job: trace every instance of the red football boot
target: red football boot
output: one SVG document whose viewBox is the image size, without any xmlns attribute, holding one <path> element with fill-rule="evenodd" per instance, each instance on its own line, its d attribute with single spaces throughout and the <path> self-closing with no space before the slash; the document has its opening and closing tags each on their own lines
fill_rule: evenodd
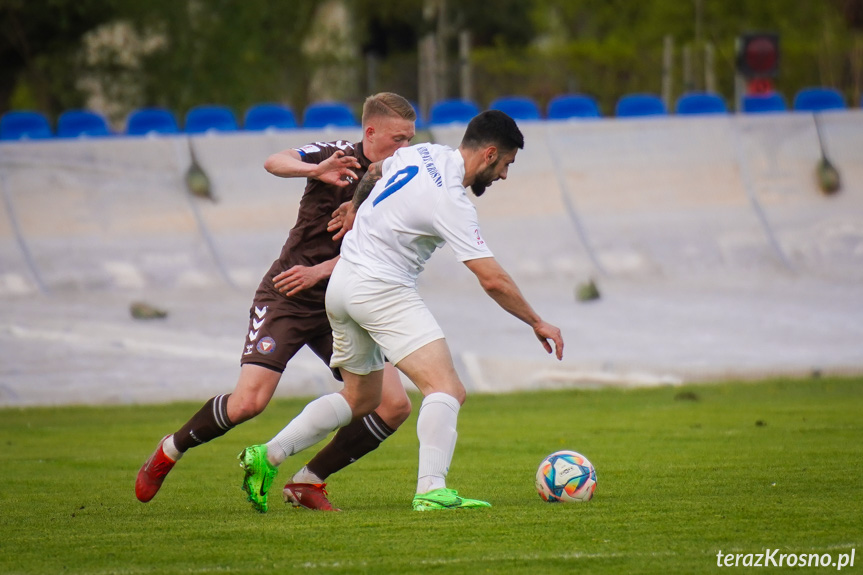
<svg viewBox="0 0 863 575">
<path fill-rule="evenodd" d="M 171 435 L 166 435 L 159 443 L 155 451 L 140 469 L 136 479 L 135 488 L 136 496 L 140 502 L 149 502 L 158 492 L 166 476 L 174 466 L 176 462 L 168 457 L 165 453 L 162 447 L 163 443 Z"/>
<path fill-rule="evenodd" d="M 305 483 L 287 483 L 283 490 L 283 496 L 286 503 L 290 502 L 295 507 L 302 507 L 313 510 L 332 511 L 342 511 L 334 507 L 327 498 L 328 494 L 325 488 L 326 483 L 317 484 Z"/>
</svg>

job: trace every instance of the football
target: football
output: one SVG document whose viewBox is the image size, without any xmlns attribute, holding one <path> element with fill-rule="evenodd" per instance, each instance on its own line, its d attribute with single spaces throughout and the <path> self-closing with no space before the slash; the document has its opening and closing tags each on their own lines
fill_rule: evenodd
<svg viewBox="0 0 863 575">
<path fill-rule="evenodd" d="M 582 502 L 589 501 L 593 496 L 597 483 L 596 470 L 590 461 L 580 453 L 574 451 L 562 450 L 551 454 L 542 460 L 536 473 L 535 485 L 539 496 L 545 501 L 550 503 L 561 502 Z"/>
</svg>

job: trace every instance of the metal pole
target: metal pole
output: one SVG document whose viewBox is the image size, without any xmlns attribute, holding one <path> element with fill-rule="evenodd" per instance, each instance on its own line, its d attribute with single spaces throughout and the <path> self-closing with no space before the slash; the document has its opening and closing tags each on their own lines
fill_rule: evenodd
<svg viewBox="0 0 863 575">
<path fill-rule="evenodd" d="M 662 98 L 668 111 L 672 109 L 673 91 L 673 59 L 674 41 L 671 35 L 664 36 L 663 53 L 662 76 Z"/>
<path fill-rule="evenodd" d="M 716 92 L 716 86 L 714 65 L 715 57 L 715 50 L 714 46 L 710 41 L 704 44 L 704 59 L 705 67 L 704 71 L 705 75 L 705 91 L 710 92 Z"/>
<path fill-rule="evenodd" d="M 435 38 L 432 26 L 435 20 L 437 5 L 436 0 L 425 0 L 423 7 L 423 17 L 427 33 L 421 37 L 419 42 L 418 83 L 418 95 L 420 111 L 426 118 L 437 99 L 435 44 Z"/>
<path fill-rule="evenodd" d="M 471 38 L 471 34 L 469 30 L 461 30 L 459 34 L 459 56 L 460 78 L 460 95 L 463 100 L 473 100 L 472 87 L 472 72 L 470 62 Z"/>
<path fill-rule="evenodd" d="M 449 35 L 448 27 L 446 19 L 446 0 L 437 0 L 437 18 L 436 49 L 435 53 L 436 57 L 437 89 L 435 96 L 437 101 L 446 97 L 448 94 L 448 84 L 447 80 L 448 72 L 446 42 Z"/>
<path fill-rule="evenodd" d="M 687 45 L 683 47 L 683 87 L 684 93 L 694 91 L 692 56 L 692 45 Z"/>
<path fill-rule="evenodd" d="M 742 112 L 742 103 L 745 90 L 745 80 L 739 70 L 738 71 L 735 66 L 734 87 L 735 92 L 734 95 L 734 108 L 736 112 Z M 735 40 L 735 55 L 739 55 L 741 52 L 743 44 L 743 39 L 738 36 Z"/>
<path fill-rule="evenodd" d="M 435 69 L 435 39 L 433 34 L 427 34 L 419 41 L 419 90 L 419 104 L 422 114 L 427 118 L 432 106 L 437 102 L 437 89 Z"/>
<path fill-rule="evenodd" d="M 702 38 L 703 3 L 702 0 L 694 0 L 695 4 L 695 40 L 691 56 L 693 61 L 691 63 L 693 72 L 690 78 L 691 85 L 690 90 L 697 90 L 701 87 L 698 84 L 701 74 L 702 61 L 701 52 L 703 43 Z"/>
</svg>

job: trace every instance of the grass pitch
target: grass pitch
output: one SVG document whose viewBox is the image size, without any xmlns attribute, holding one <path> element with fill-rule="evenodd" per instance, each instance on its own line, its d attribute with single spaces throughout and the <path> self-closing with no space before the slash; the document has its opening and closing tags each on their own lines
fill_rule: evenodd
<svg viewBox="0 0 863 575">
<path fill-rule="evenodd" d="M 779 547 L 781 553 L 843 554 L 856 550 L 855 565 L 842 571 L 861 572 L 863 550 L 863 378 L 711 385 L 643 390 L 565 391 L 470 397 L 459 417 L 459 442 L 447 483 L 467 496 L 492 501 L 493 509 L 418 513 L 409 508 L 415 485 L 417 450 L 415 415 L 377 451 L 329 479 L 330 496 L 344 513 L 316 513 L 281 505 L 280 487 L 317 447 L 285 462 L 274 484 L 269 514 L 258 514 L 245 502 L 236 455 L 245 445 L 269 440 L 307 401 L 275 401 L 263 415 L 210 444 L 190 451 L 169 476 L 160 494 L 147 505 L 134 499 L 133 484 L 138 469 L 160 437 L 181 425 L 200 404 L 153 406 L 0 410 L 0 573 L 394 573 L 702 573 L 717 570 L 717 553 L 759 553 Z M 546 504 L 533 490 L 533 475 L 542 457 L 560 448 L 582 451 L 597 467 L 598 487 L 593 501 L 583 504 Z M 800 572 L 836 572 L 836 567 L 827 567 Z"/>
</svg>

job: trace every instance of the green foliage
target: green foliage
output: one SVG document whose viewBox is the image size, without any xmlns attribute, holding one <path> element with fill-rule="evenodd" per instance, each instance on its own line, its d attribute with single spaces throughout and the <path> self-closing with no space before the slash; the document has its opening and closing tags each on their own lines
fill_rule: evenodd
<svg viewBox="0 0 863 575">
<path fill-rule="evenodd" d="M 716 552 L 760 553 L 766 548 L 836 555 L 863 548 L 863 486 L 859 479 L 863 470 L 863 379 L 823 379 L 624 390 L 545 392 L 470 396 L 459 418 L 459 441 L 448 483 L 466 495 L 491 500 L 493 509 L 420 514 L 410 511 L 416 471 L 415 415 L 378 450 L 330 478 L 329 493 L 344 513 L 313 513 L 280 505 L 278 487 L 317 447 L 282 465 L 269 514 L 255 513 L 244 500 L 236 454 L 246 445 L 268 439 L 303 407 L 305 400 L 276 400 L 265 413 L 209 445 L 189 451 L 168 478 L 162 491 L 150 504 L 137 503 L 133 494 L 134 475 L 161 435 L 180 426 L 199 404 L 0 410 L 0 539 L 0 573 L 212 573 L 308 572 L 325 573 L 576 573 L 700 573 L 716 569 Z M 598 488 L 594 500 L 586 504 L 546 504 L 534 493 L 533 474 L 543 456 L 564 447 L 584 452 L 598 468 Z"/>
<path fill-rule="evenodd" d="M 342 54 L 306 50 L 318 11 L 334 5 L 310 0 L 151 0 L 143 3 L 124 0 L 0 0 L 0 112 L 12 106 L 38 108 L 54 116 L 68 108 L 84 105 L 88 82 L 98 81 L 108 101 L 118 108 L 101 110 L 117 119 L 136 106 L 161 105 L 182 113 L 203 102 L 226 104 L 239 114 L 254 102 L 275 101 L 291 104 L 298 112 L 316 95 L 313 86 L 331 85 L 349 101 L 359 102 L 369 90 L 392 90 L 417 99 L 417 43 L 425 34 L 439 29 L 433 9 L 426 18 L 425 7 L 446 6 L 442 32 L 447 52 L 446 96 L 458 96 L 457 32 L 468 28 L 473 40 L 474 99 L 483 105 L 504 94 L 533 95 L 543 106 L 555 95 L 576 90 L 596 96 L 605 114 L 611 114 L 616 100 L 626 92 L 660 92 L 664 39 L 671 36 L 674 46 L 673 98 L 687 89 L 682 80 L 683 49 L 692 49 L 692 88 L 705 88 L 705 44 L 714 45 L 716 89 L 730 101 L 734 93 L 735 40 L 743 31 L 776 31 L 781 37 L 781 69 L 775 85 L 788 97 L 810 84 L 840 87 L 850 104 L 859 102 L 863 83 L 863 0 L 637 0 L 503 0 L 495 3 L 416 0 L 342 0 L 350 20 L 349 45 Z M 84 49 L 87 36 L 120 23 L 132 28 L 142 49 L 130 50 L 126 37 L 119 54 L 106 50 L 96 59 Z M 330 76 L 316 77 L 317 69 L 334 66 Z M 374 69 L 363 58 L 374 53 Z"/>
<path fill-rule="evenodd" d="M 585 92 L 597 98 L 605 115 L 613 113 L 614 104 L 621 95 L 632 92 L 661 92 L 663 41 L 669 35 L 674 43 L 673 99 L 685 91 L 682 79 L 682 50 L 689 45 L 693 54 L 694 89 L 704 89 L 704 44 L 709 41 L 716 50 L 714 69 L 718 92 L 730 100 L 734 95 L 735 39 L 742 33 L 750 31 L 771 31 L 780 34 L 781 68 L 775 86 L 789 98 L 801 88 L 814 85 L 831 85 L 843 90 L 849 103 L 859 102 L 863 80 L 859 32 L 854 32 L 853 23 L 845 19 L 838 3 L 815 1 L 789 2 L 782 0 L 746 1 L 689 0 L 680 2 L 611 0 L 536 0 L 530 17 L 538 35 L 528 50 L 513 50 L 506 46 L 492 45 L 479 47 L 474 55 L 480 91 L 476 97 L 483 105 L 502 93 L 516 93 L 534 96 L 544 105 L 551 96 L 566 92 Z M 703 7 L 699 19 L 695 14 L 698 3 Z"/>
<path fill-rule="evenodd" d="M 300 48 L 314 8 L 313 2 L 271 2 L 264 0 L 217 0 L 199 1 L 156 0 L 146 3 L 130 3 L 127 16 L 141 35 L 157 35 L 164 38 L 163 46 L 144 57 L 141 66 L 143 96 L 138 105 L 159 105 L 182 111 L 199 104 L 218 103 L 232 106 L 238 114 L 251 104 L 262 101 L 276 101 L 291 104 L 304 104 L 304 87 L 307 82 L 307 74 Z"/>
<path fill-rule="evenodd" d="M 14 95 L 16 106 L 47 110 L 77 107 L 84 101 L 76 87 L 77 73 L 75 49 L 84 33 L 101 23 L 109 20 L 115 15 L 112 0 L 81 0 L 73 2 L 62 0 L 35 2 L 27 0 L 0 0 L 0 107 L 0 111 L 5 110 L 9 99 Z"/>
</svg>

